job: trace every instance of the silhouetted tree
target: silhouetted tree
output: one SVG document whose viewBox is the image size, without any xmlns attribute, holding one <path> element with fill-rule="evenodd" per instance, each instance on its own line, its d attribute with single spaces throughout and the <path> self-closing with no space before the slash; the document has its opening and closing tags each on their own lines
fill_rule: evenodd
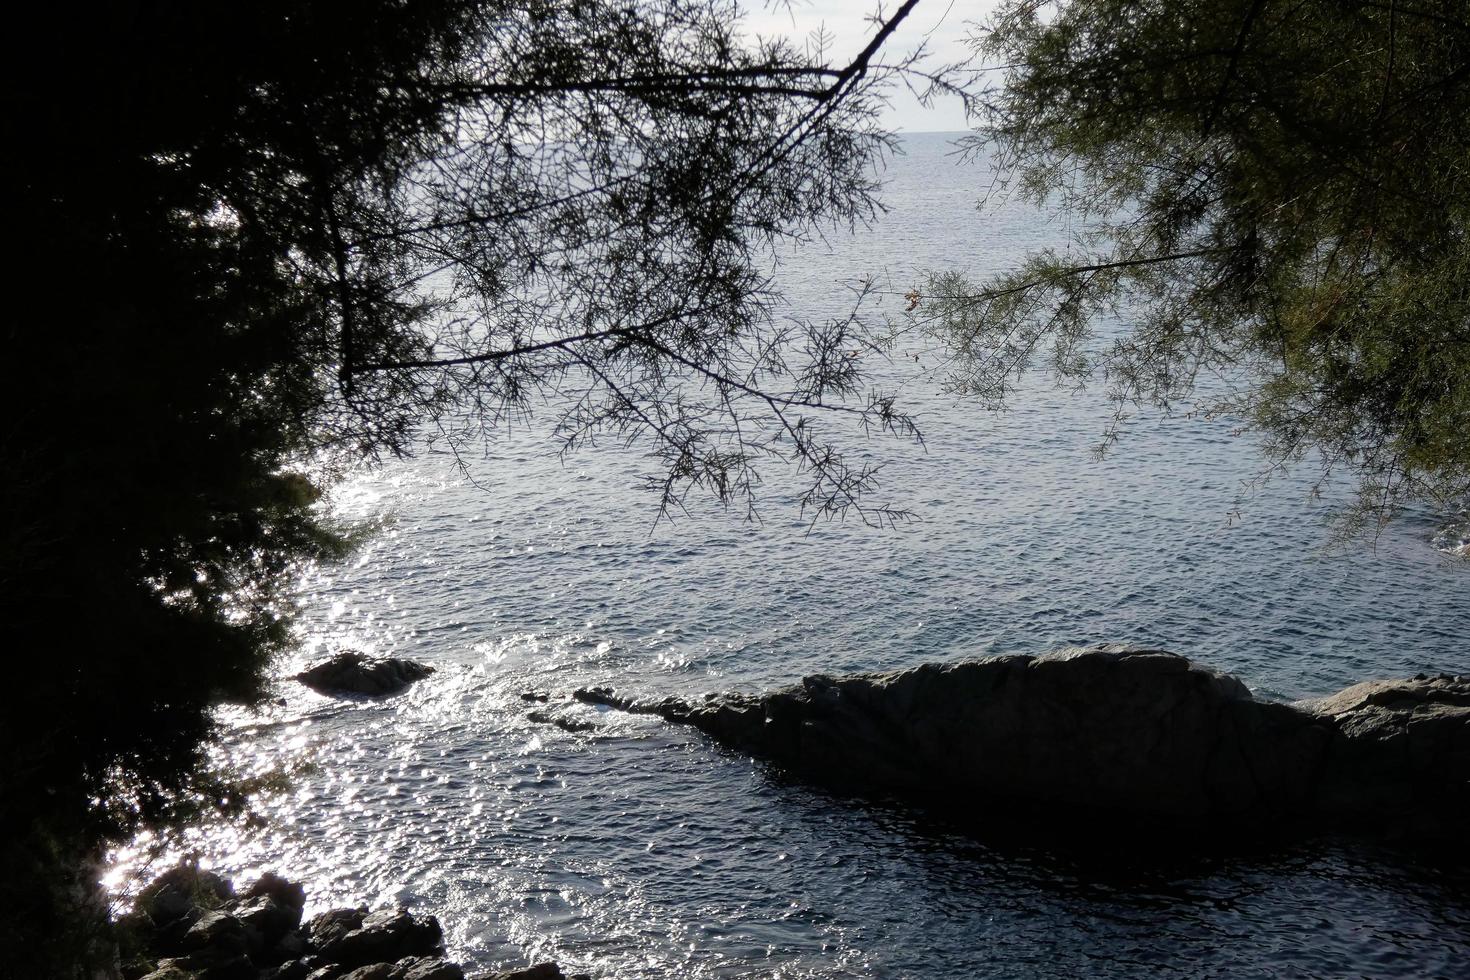
<svg viewBox="0 0 1470 980">
<path fill-rule="evenodd" d="M 0 717 L 0 844 L 4 857 L 6 967 L 39 976 L 61 968 L 62 901 L 41 887 L 78 855 L 188 804 L 229 802 L 199 764 L 215 704 L 259 698 L 267 659 L 290 640 L 292 571 L 342 553 L 349 540 L 315 505 L 322 476 L 353 458 L 407 452 L 418 426 L 489 425 L 547 391 L 565 400 L 561 431 L 571 446 L 602 430 L 642 439 L 668 465 L 658 483 L 667 506 L 695 486 L 728 500 L 751 492 L 759 458 L 792 459 L 812 475 L 809 504 L 828 514 L 852 505 L 872 480 L 818 436 L 808 411 L 830 408 L 891 430 L 907 426 L 886 396 L 868 393 L 847 350 L 866 343 L 861 319 L 778 326 L 766 268 L 770 247 L 829 223 L 861 223 L 875 210 L 875 163 L 890 144 L 877 122 L 883 85 L 899 76 L 933 90 L 947 79 L 919 74 L 912 59 L 883 67 L 875 55 L 915 0 L 875 23 L 871 44 L 845 66 L 785 42 L 742 39 L 737 7 L 726 0 L 485 0 L 175 4 L 126 0 L 83 10 L 43 4 L 7 30 L 3 162 L 12 257 L 0 442 L 7 468 L 0 564 L 11 691 Z"/>
<path fill-rule="evenodd" d="M 1408 501 L 1452 506 L 1470 494 L 1470 186 L 1470 22 L 1463 3 L 1342 0 L 1135 3 L 1124 0 L 1014 0 L 974 37 L 982 65 L 995 66 L 971 148 L 991 155 L 1008 186 L 1066 210 L 1080 232 L 1066 251 L 1044 251 L 985 283 L 945 273 L 926 283 L 914 317 L 949 343 L 957 356 L 953 387 L 993 403 L 1003 401 L 1018 373 L 1039 363 L 1067 382 L 1104 379 L 1122 411 L 1136 402 L 1166 406 L 1193 395 L 1200 374 L 1219 371 L 1234 383 L 1230 396 L 1205 395 L 1206 408 L 1236 414 L 1259 427 L 1276 462 L 1319 452 L 1325 469 L 1347 471 L 1358 481 L 1359 501 L 1345 516 L 1348 528 L 1374 527 Z M 1124 330 L 1099 341 L 1098 325 L 1120 312 Z"/>
</svg>

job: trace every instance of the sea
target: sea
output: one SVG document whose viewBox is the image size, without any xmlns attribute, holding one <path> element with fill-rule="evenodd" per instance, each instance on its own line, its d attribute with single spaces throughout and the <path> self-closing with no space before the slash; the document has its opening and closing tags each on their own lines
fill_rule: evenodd
<svg viewBox="0 0 1470 980">
<path fill-rule="evenodd" d="M 1376 535 L 1343 540 L 1330 521 L 1350 487 L 1305 462 L 1271 473 L 1257 439 L 1228 416 L 1136 409 L 1110 452 L 1096 455 L 1112 412 L 1105 390 L 1028 377 L 1002 412 L 946 392 L 944 352 L 916 335 L 901 335 L 877 372 L 917 420 L 924 442 L 825 427 L 860 459 L 882 466 L 871 501 L 908 512 L 895 526 L 811 519 L 792 499 L 797 476 L 772 471 L 755 516 L 698 496 L 668 515 L 642 483 L 659 465 L 616 437 L 564 457 L 553 434 L 554 401 L 457 456 L 426 440 L 415 457 L 354 472 L 331 496 L 336 514 L 380 529 L 349 562 L 302 573 L 299 647 L 281 662 L 275 700 L 258 710 L 227 709 L 217 760 L 247 772 L 289 774 L 255 801 L 255 819 L 133 841 L 113 854 L 107 881 L 119 900 L 184 854 L 242 883 L 268 868 L 306 884 L 310 913 L 346 904 L 400 905 L 439 916 L 452 957 L 479 972 L 550 960 L 599 978 L 1470 977 L 1470 862 L 1465 851 L 1331 837 L 1155 850 L 1133 837 L 1113 847 L 989 834 L 899 801 L 848 798 L 803 783 L 686 728 L 566 701 L 572 689 L 597 684 L 653 696 L 774 689 L 810 674 L 873 670 L 1111 641 L 1172 650 L 1239 677 L 1262 699 L 1321 696 L 1363 679 L 1470 670 L 1470 532 L 1413 510 Z M 986 161 L 957 154 L 953 134 L 908 135 L 883 169 L 885 213 L 868 228 L 834 230 L 778 255 L 775 275 L 794 316 L 840 315 L 858 278 L 872 277 L 896 318 L 924 270 L 997 271 L 1074 233 L 1066 217 L 998 193 Z M 425 661 L 437 672 L 396 699 L 332 698 L 308 691 L 289 676 L 343 647 Z"/>
</svg>

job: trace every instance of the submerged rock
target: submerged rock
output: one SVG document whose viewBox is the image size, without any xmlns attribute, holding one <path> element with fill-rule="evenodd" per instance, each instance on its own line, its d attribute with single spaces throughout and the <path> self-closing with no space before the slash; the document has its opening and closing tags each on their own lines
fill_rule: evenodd
<svg viewBox="0 0 1470 980">
<path fill-rule="evenodd" d="M 600 726 L 594 722 L 584 718 L 575 717 L 564 712 L 539 710 L 527 712 L 526 718 L 534 723 L 552 725 L 570 733 L 580 733 L 598 730 Z"/>
<path fill-rule="evenodd" d="M 1255 700 L 1241 682 L 1169 652 L 1112 646 L 1065 649 L 1039 657 L 1009 656 L 834 678 L 820 675 L 763 696 L 721 695 L 694 704 L 678 699 L 643 701 L 603 689 L 578 691 L 577 699 L 691 724 L 725 744 L 765 757 L 807 778 L 844 789 L 895 794 L 993 814 L 1008 805 L 1053 815 L 1123 818 L 1193 828 L 1203 824 L 1261 827 L 1291 817 L 1324 818 L 1396 829 L 1449 829 L 1470 793 L 1470 677 L 1363 684 L 1321 701 L 1287 705 Z"/>
<path fill-rule="evenodd" d="M 394 658 L 373 658 L 356 651 L 342 651 L 330 659 L 296 675 L 295 679 L 316 691 L 329 694 L 350 693 L 379 696 L 401 693 L 417 681 L 426 678 L 434 672 L 434 668 L 412 661 Z"/>
</svg>

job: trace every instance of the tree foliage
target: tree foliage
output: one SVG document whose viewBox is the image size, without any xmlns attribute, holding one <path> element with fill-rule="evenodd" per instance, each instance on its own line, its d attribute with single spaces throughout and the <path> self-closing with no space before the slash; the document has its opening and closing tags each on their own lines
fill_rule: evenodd
<svg viewBox="0 0 1470 980">
<path fill-rule="evenodd" d="M 1040 364 L 1065 381 L 1105 380 L 1122 413 L 1132 403 L 1170 404 L 1191 396 L 1206 372 L 1232 379 L 1231 395 L 1207 398 L 1210 409 L 1240 414 L 1263 433 L 1272 459 L 1289 462 L 1315 451 L 1328 471 L 1344 470 L 1357 480 L 1358 501 L 1345 516 L 1349 528 L 1373 527 L 1410 501 L 1452 506 L 1470 493 L 1470 25 L 1463 4 L 1430 0 L 1253 0 L 1162 2 L 1013 0 L 974 38 L 981 62 L 992 70 L 971 149 L 990 154 L 1011 188 L 1069 211 L 1080 232 L 1067 248 L 1031 255 L 1015 269 L 980 284 L 949 273 L 929 280 L 917 316 L 957 351 L 956 389 L 1001 402 L 1019 372 Z"/>
<path fill-rule="evenodd" d="M 167 815 L 181 798 L 218 793 L 199 765 L 215 704 L 260 698 L 266 662 L 290 640 L 290 583 L 303 564 L 338 556 L 351 542 L 316 503 L 324 477 L 351 460 L 409 451 L 422 426 L 462 434 L 545 400 L 557 406 L 569 446 L 606 432 L 641 441 L 666 464 L 655 482 L 668 506 L 697 486 L 728 500 L 755 492 L 759 460 L 791 460 L 810 474 L 810 505 L 838 513 L 872 483 L 818 434 L 810 411 L 829 408 L 889 429 L 906 427 L 886 396 L 868 391 L 846 351 L 865 342 L 860 318 L 792 325 L 776 322 L 769 252 L 824 225 L 862 223 L 876 210 L 874 167 L 891 140 L 876 121 L 884 86 L 896 78 L 941 89 L 947 79 L 874 57 L 914 0 L 875 22 L 872 41 L 851 64 L 828 64 L 825 51 L 742 37 L 733 0 L 471 0 L 161 4 L 133 0 L 88 10 L 41 6 L 7 32 L 3 162 L 15 255 L 0 433 L 6 463 L 0 567 L 13 694 L 0 717 L 0 827 L 7 889 L 24 891 L 37 869 Z M 32 939 L 56 935 L 55 906 L 34 896 L 7 926 Z"/>
</svg>

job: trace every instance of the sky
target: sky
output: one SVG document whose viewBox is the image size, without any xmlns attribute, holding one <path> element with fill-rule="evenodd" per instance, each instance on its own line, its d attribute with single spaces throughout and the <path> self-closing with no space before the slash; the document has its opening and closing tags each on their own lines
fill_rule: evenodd
<svg viewBox="0 0 1470 980">
<path fill-rule="evenodd" d="M 784 35 L 801 42 L 823 26 L 834 39 L 832 64 L 844 64 L 866 44 L 876 29 L 867 18 L 878 8 L 878 0 L 790 0 L 789 9 L 779 0 L 740 0 L 746 12 L 746 33 L 765 37 Z M 962 60 L 968 52 L 961 42 L 971 25 L 986 18 L 999 0 L 922 0 L 885 46 L 889 58 L 916 48 L 927 36 L 934 64 Z M 904 132 L 960 131 L 968 128 L 961 107 L 955 99 L 942 100 L 927 109 L 905 91 L 894 91 L 892 107 L 885 116 L 885 124 Z M 900 0 L 887 0 L 882 5 L 888 13 L 898 8 Z"/>
</svg>

